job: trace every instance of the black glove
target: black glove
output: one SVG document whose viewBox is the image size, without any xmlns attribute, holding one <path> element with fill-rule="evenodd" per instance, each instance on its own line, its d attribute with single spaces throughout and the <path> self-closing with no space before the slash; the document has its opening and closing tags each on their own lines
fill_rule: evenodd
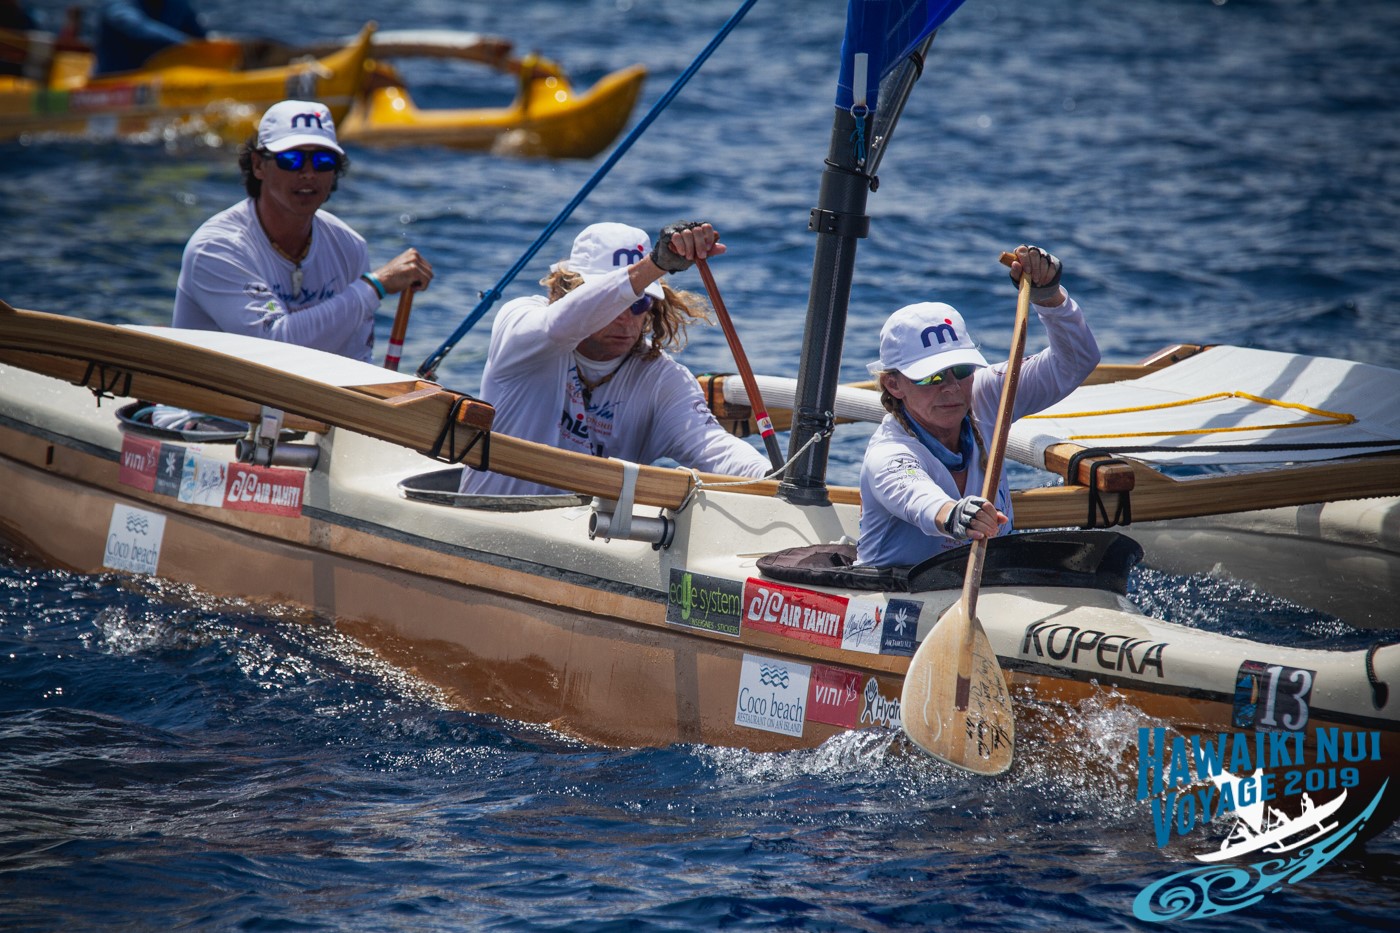
<svg viewBox="0 0 1400 933">
<path fill-rule="evenodd" d="M 968 540 L 969 527 L 976 514 L 980 511 L 983 506 L 989 504 L 988 500 L 980 496 L 970 495 L 955 502 L 945 524 L 945 531 L 954 539 L 960 541 Z"/>
<path fill-rule="evenodd" d="M 1034 246 L 1027 246 L 1028 250 L 1044 258 L 1050 265 L 1052 273 L 1048 281 L 1038 284 L 1032 278 L 1032 286 L 1030 292 L 1031 303 L 1038 304 L 1055 299 L 1058 294 L 1062 270 L 1062 264 L 1058 258 L 1041 248 Z M 1019 287 L 1019 282 L 1014 273 L 1010 278 Z"/>
<path fill-rule="evenodd" d="M 674 251 L 671 246 L 671 239 L 674 234 L 705 224 L 700 221 L 679 221 L 663 226 L 650 255 L 651 260 L 660 268 L 668 273 L 678 273 L 689 269 L 693 264 L 692 260 L 687 259 Z"/>
</svg>

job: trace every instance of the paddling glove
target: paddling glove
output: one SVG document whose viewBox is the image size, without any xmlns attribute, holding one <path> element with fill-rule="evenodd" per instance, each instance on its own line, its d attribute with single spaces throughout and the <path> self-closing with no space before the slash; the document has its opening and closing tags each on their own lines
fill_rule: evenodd
<svg viewBox="0 0 1400 933">
<path fill-rule="evenodd" d="M 945 525 L 945 530 L 950 536 L 959 541 L 964 541 L 968 539 L 969 527 L 975 516 L 984 505 L 990 504 L 985 498 L 975 495 L 970 495 L 956 501 L 953 506 Z"/>
<path fill-rule="evenodd" d="M 689 269 L 693 264 L 692 260 L 687 259 L 674 251 L 671 246 L 671 239 L 674 234 L 702 225 L 702 221 L 678 221 L 663 227 L 653 248 L 650 257 L 655 264 L 668 273 L 678 273 Z"/>
<path fill-rule="evenodd" d="M 1030 299 L 1033 304 L 1040 304 L 1046 301 L 1054 300 L 1058 294 L 1062 270 L 1062 263 L 1058 258 L 1041 248 L 1034 246 L 1027 246 L 1028 250 L 1044 258 L 1048 263 L 1051 269 L 1051 276 L 1049 281 L 1036 285 L 1033 278 L 1030 293 Z M 1013 274 L 1011 280 L 1019 287 L 1019 282 Z"/>
</svg>

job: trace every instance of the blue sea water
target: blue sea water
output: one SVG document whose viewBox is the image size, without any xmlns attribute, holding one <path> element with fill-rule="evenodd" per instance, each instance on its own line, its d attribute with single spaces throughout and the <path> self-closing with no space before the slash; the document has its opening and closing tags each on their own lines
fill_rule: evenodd
<svg viewBox="0 0 1400 933">
<path fill-rule="evenodd" d="M 15 549 L 0 556 L 0 929 L 462 930 L 467 929 L 1153 929 L 1132 916 L 1138 891 L 1185 865 L 1181 852 L 1156 849 L 1147 806 L 1114 789 L 1107 763 L 1131 749 L 1143 717 L 1110 701 L 1080 709 L 1070 743 L 1023 742 L 1007 776 L 976 780 L 857 735 L 781 756 L 718 748 L 604 749 L 528 726 L 453 710 L 435 691 L 297 610 L 219 600 L 167 582 L 46 569 Z M 1170 342 L 1224 342 L 1400 366 L 1393 268 L 1400 249 L 1400 5 L 1384 0 L 1048 0 L 969 3 L 944 27 L 879 174 L 870 238 L 860 246 L 842 377 L 862 379 L 885 314 L 908 301 L 934 297 L 955 303 L 993 351 L 1007 347 L 1014 292 L 995 260 L 1000 250 L 1031 241 L 1056 251 L 1110 362 L 1132 362 Z M 731 249 L 712 266 L 755 370 L 792 374 L 805 315 L 812 240 L 806 228 L 828 142 L 842 4 L 763 0 L 504 294 L 526 294 L 584 223 L 618 218 L 652 229 L 681 216 L 712 219 Z M 167 323 L 181 250 L 190 231 L 241 194 L 231 154 L 191 139 L 0 144 L 0 296 L 14 305 L 110 322 Z M 405 363 L 426 358 L 521 255 L 601 163 L 524 161 L 431 148 L 351 149 L 353 168 L 329 206 L 365 234 L 376 262 L 414 244 L 434 262 L 438 279 L 415 302 Z M 655 0 L 545 0 L 541 2 L 204 0 L 209 27 L 303 42 L 351 33 L 371 18 L 386 28 L 464 28 L 504 36 L 561 60 L 580 86 L 632 61 L 650 68 L 638 120 L 740 4 Z M 1221 920 L 1237 930 L 1390 929 L 1400 896 L 1400 831 L 1392 829 L 1317 873 Z M 1231 583 L 1142 572 L 1132 581 L 1139 601 L 1158 617 L 1269 641 L 1356 648 L 1374 636 Z M 404 71 L 422 105 L 475 105 L 509 96 L 509 83 L 456 64 L 412 63 Z M 438 370 L 447 385 L 476 388 L 489 316 Z M 732 370 L 722 333 L 699 332 L 682 358 L 695 370 Z M 865 438 L 857 431 L 833 444 L 832 480 L 852 483 Z M 35 4 L 52 23 L 65 3 Z"/>
</svg>

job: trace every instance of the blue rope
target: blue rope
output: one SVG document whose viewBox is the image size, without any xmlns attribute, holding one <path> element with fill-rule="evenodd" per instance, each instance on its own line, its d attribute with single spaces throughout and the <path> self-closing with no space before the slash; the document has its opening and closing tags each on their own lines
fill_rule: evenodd
<svg viewBox="0 0 1400 933">
<path fill-rule="evenodd" d="M 758 0 L 746 0 L 637 125 L 617 147 L 562 211 L 558 214 L 517 261 L 493 287 L 482 293 L 480 302 L 450 337 L 420 365 L 417 374 L 420 378 L 431 378 L 437 367 L 460 339 L 479 321 L 502 295 L 502 290 L 514 279 L 650 125 L 671 102 L 754 4 Z"/>
</svg>

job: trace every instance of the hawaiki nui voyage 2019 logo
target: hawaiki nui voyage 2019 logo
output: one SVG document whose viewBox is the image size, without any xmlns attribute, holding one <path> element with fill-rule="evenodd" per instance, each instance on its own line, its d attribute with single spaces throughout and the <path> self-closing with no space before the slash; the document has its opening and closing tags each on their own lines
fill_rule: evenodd
<svg viewBox="0 0 1400 933">
<path fill-rule="evenodd" d="M 1203 824 L 1234 821 L 1222 842 L 1211 842 L 1193 857 L 1202 863 L 1169 875 L 1141 890 L 1132 908 L 1139 921 L 1162 922 L 1212 917 L 1246 907 L 1288 884 L 1302 880 L 1327 865 L 1358 838 L 1388 788 L 1388 777 L 1368 800 L 1362 778 L 1368 764 L 1373 774 L 1381 759 L 1380 733 L 1321 727 L 1305 731 L 1172 735 L 1163 727 L 1139 728 L 1137 800 L 1148 802 L 1157 847 L 1189 836 Z"/>
</svg>

